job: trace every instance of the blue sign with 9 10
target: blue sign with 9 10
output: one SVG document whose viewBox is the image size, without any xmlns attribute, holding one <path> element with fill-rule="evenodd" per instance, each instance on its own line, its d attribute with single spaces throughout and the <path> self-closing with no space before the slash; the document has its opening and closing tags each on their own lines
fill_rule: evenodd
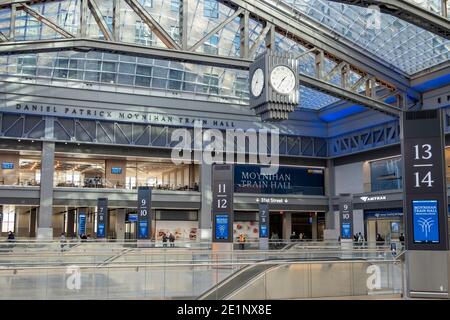
<svg viewBox="0 0 450 320">
<path fill-rule="evenodd" d="M 439 220 L 438 213 L 439 213 L 437 200 L 413 200 L 413 205 L 412 206 L 413 212 L 414 242 L 419 243 L 429 242 L 434 243 L 439 243 Z"/>
</svg>

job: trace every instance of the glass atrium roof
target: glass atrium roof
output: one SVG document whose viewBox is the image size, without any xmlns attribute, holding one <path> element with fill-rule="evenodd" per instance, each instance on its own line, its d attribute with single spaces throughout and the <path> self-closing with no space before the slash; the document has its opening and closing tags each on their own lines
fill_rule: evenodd
<svg viewBox="0 0 450 320">
<path fill-rule="evenodd" d="M 338 34 L 346 38 L 377 57 L 400 69 L 408 74 L 412 74 L 446 61 L 450 60 L 450 41 L 422 29 L 400 19 L 387 14 L 381 14 L 380 28 L 368 28 L 368 18 L 374 13 L 370 9 L 322 0 L 281 0 Z M 431 11 L 438 11 L 440 7 L 440 0 L 425 1 L 421 0 L 409 1 L 427 8 Z"/>
<path fill-rule="evenodd" d="M 32 54 L 0 58 L 0 74 L 34 77 L 54 81 L 88 82 L 120 87 L 135 87 L 151 95 L 156 90 L 186 94 L 191 98 L 212 97 L 220 101 L 248 101 L 248 72 L 158 60 L 127 57 L 123 55 L 63 52 L 48 54 Z M 279 0 L 293 7 L 327 28 L 353 42 L 356 48 L 383 61 L 408 74 L 412 74 L 450 59 L 450 42 L 418 27 L 386 14 L 381 14 L 381 29 L 366 28 L 371 11 L 365 8 L 336 3 L 325 0 Z M 188 2 L 188 46 L 192 46 L 211 30 L 233 14 L 234 10 L 214 0 L 193 0 Z M 239 57 L 240 31 L 239 19 L 235 19 L 199 46 L 194 51 L 223 56 Z M 121 8 L 120 41 L 147 46 L 165 47 L 164 45 L 125 3 Z M 70 32 L 78 33 L 80 0 L 66 0 L 32 5 L 34 9 Z M 138 0 L 176 41 L 180 44 L 178 4 L 180 0 Z M 16 20 L 15 37 L 16 41 L 61 38 L 59 34 L 36 20 L 24 11 L 19 11 Z M 300 90 L 300 108 L 317 110 L 338 101 L 338 99 L 302 86 Z M 285 35 L 277 34 L 275 39 L 277 51 L 299 54 L 308 50 Z M 301 57 L 299 71 L 314 76 L 315 66 L 313 53 L 307 53 Z M 111 29 L 113 0 L 96 1 L 105 20 Z M 250 47 L 254 44 L 263 28 L 262 22 L 250 19 Z M 88 37 L 103 40 L 103 36 L 91 14 L 88 21 Z M 409 0 L 434 12 L 440 10 L 440 0 Z M 0 10 L 0 30 L 4 35 L 9 33 L 9 10 Z M 336 63 L 325 59 L 325 71 L 331 70 Z M 254 56 L 263 52 L 265 45 L 264 40 L 255 51 Z M 337 84 L 341 81 L 338 74 L 330 81 Z M 350 84 L 359 78 L 354 74 L 350 74 Z"/>
</svg>

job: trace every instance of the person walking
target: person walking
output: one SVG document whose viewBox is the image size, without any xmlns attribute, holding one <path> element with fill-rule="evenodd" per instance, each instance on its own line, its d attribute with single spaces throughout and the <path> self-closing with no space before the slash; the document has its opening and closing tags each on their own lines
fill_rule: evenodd
<svg viewBox="0 0 450 320">
<path fill-rule="evenodd" d="M 168 236 L 164 233 L 162 237 L 162 239 L 163 247 L 167 247 Z"/>
<path fill-rule="evenodd" d="M 8 234 L 7 238 L 7 242 L 9 242 L 9 251 L 12 251 L 13 247 L 14 247 L 15 237 L 14 233 L 11 231 L 9 231 Z"/>
<path fill-rule="evenodd" d="M 171 233 L 170 232 L 169 237 L 170 247 L 175 247 L 175 236 Z"/>
<path fill-rule="evenodd" d="M 293 231 L 290 237 L 291 242 L 297 239 L 297 237 L 295 231 Z"/>
<path fill-rule="evenodd" d="M 11 231 L 9 231 L 8 234 L 7 238 L 8 242 L 15 242 L 15 236 L 13 232 Z"/>
</svg>

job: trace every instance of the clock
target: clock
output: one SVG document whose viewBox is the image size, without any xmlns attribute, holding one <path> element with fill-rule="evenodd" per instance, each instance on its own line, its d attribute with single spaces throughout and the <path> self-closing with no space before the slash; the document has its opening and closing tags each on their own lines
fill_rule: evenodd
<svg viewBox="0 0 450 320">
<path fill-rule="evenodd" d="M 280 94 L 284 95 L 288 95 L 293 91 L 296 86 L 296 78 L 294 73 L 291 68 L 283 65 L 278 65 L 271 71 L 270 76 L 270 82 L 273 89 Z"/>
<path fill-rule="evenodd" d="M 299 99 L 298 60 L 289 53 L 279 53 L 269 49 L 255 58 L 255 60 L 250 64 L 248 81 L 249 81 L 250 100 L 249 102 L 250 106 L 263 121 L 278 121 L 288 119 L 288 114 L 294 111 L 298 105 Z"/>
<path fill-rule="evenodd" d="M 254 97 L 259 97 L 261 94 L 263 90 L 264 82 L 264 74 L 262 69 L 260 68 L 258 68 L 253 74 L 251 81 L 251 92 Z"/>
</svg>

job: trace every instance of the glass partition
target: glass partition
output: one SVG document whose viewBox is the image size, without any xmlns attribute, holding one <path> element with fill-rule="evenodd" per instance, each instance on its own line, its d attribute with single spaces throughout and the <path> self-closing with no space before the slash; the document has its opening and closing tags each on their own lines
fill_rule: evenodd
<svg viewBox="0 0 450 320">
<path fill-rule="evenodd" d="M 197 168 L 193 165 L 175 165 L 169 162 L 132 162 L 128 161 L 126 169 L 126 189 L 135 189 L 140 186 L 151 186 L 157 189 L 165 190 L 192 191 L 198 191 L 198 174 L 196 175 Z"/>
<path fill-rule="evenodd" d="M 40 180 L 41 161 L 39 157 L 27 156 L 22 156 L 18 154 L 0 154 L 0 161 L 1 165 L 0 170 L 0 185 L 21 186 L 39 186 Z"/>
<path fill-rule="evenodd" d="M 55 163 L 54 182 L 56 187 L 73 187 L 96 188 L 100 188 L 105 187 L 105 183 L 104 179 L 105 175 L 105 160 L 85 159 L 72 159 L 56 158 Z"/>
<path fill-rule="evenodd" d="M 378 160 L 370 162 L 371 187 L 371 191 L 395 190 L 402 188 L 402 161 L 401 157 Z"/>
</svg>

